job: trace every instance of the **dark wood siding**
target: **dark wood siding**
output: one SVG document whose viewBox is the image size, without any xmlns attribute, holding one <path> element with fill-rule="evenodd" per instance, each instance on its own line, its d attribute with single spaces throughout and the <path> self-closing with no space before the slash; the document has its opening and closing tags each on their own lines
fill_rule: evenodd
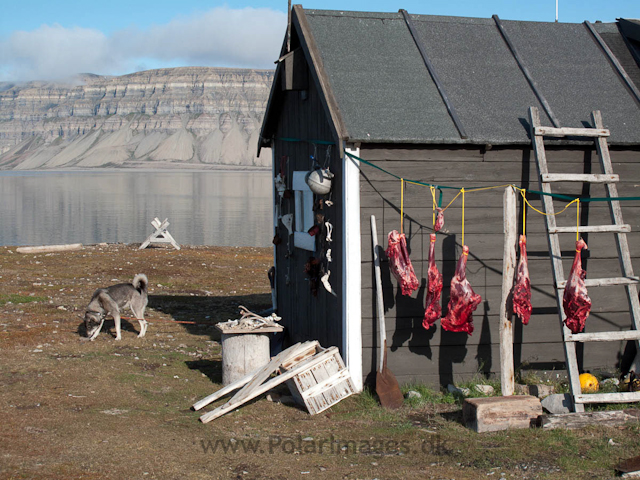
<svg viewBox="0 0 640 480">
<path fill-rule="evenodd" d="M 465 205 L 465 242 L 470 248 L 467 274 L 473 288 L 484 299 L 474 314 L 473 336 L 443 331 L 439 324 L 427 332 L 421 325 L 424 311 L 429 235 L 432 231 L 432 202 L 429 188 L 407 185 L 404 198 L 405 216 L 404 230 L 407 235 L 411 260 L 422 287 L 410 297 L 401 295 L 385 261 L 382 266 L 390 367 L 400 381 L 419 381 L 444 384 L 479 373 L 492 374 L 499 372 L 499 308 L 501 293 L 503 245 L 503 188 L 467 193 Z M 401 177 L 424 182 L 470 188 L 512 183 L 538 190 L 535 160 L 530 150 L 502 148 L 494 150 L 425 148 L 363 148 L 360 157 Z M 564 358 L 543 217 L 528 208 L 527 235 L 534 310 L 528 327 L 515 320 L 514 336 L 516 368 L 564 369 Z M 361 169 L 362 296 L 364 376 L 376 367 L 377 349 L 369 222 L 370 215 L 376 215 L 380 242 L 386 246 L 388 232 L 400 228 L 400 181 L 364 164 Z M 626 296 L 623 287 L 590 288 L 593 308 L 586 327 L 587 332 L 628 329 L 630 325 Z M 461 198 L 445 212 L 445 226 L 436 246 L 437 264 L 444 276 L 443 314 L 448 301 L 448 289 L 461 249 Z M 584 234 L 590 249 L 584 264 L 589 278 L 621 275 L 613 234 Z M 578 349 L 580 366 L 585 370 L 620 367 L 621 358 L 630 356 L 632 348 L 625 341 L 581 344 Z M 549 170 L 554 173 L 601 173 L 597 155 L 589 149 L 567 150 L 548 148 Z M 614 172 L 620 175 L 619 196 L 640 196 L 640 151 L 611 151 Z M 628 236 L 636 275 L 640 266 L 640 202 L 622 202 L 624 221 L 632 226 L 632 233 Z M 611 224 L 607 203 L 582 203 L 581 225 Z M 589 188 L 567 183 L 553 187 L 559 193 L 604 197 L 604 187 L 593 185 Z M 562 234 L 561 241 L 564 257 L 565 276 L 569 272 L 575 248 L 575 234 Z M 572 207 L 557 218 L 559 225 L 576 226 L 576 208 Z M 444 190 L 443 207 L 454 197 L 455 191 Z M 527 195 L 533 206 L 540 208 L 540 199 L 534 195 Z M 522 219 L 521 203 L 518 199 L 520 234 Z"/>
<path fill-rule="evenodd" d="M 342 232 L 339 226 L 342 222 L 342 204 L 337 200 L 332 208 L 325 207 L 321 212 L 334 226 L 332 243 L 327 246 L 324 242 L 324 232 L 316 237 L 316 253 L 293 247 L 293 236 L 289 239 L 291 255 L 287 255 L 288 233 L 280 221 L 276 230 L 282 241 L 276 248 L 278 311 L 286 330 L 286 344 L 309 340 L 318 340 L 323 347 L 336 346 L 342 348 L 342 317 L 341 313 L 342 269 Z M 294 171 L 309 171 L 312 165 L 311 156 L 315 150 L 310 140 L 334 141 L 315 83 L 311 80 L 307 91 L 283 91 L 279 117 L 273 147 L 276 174 L 280 169 L 281 159 L 287 156 L 289 164 L 284 167 L 289 189 Z M 330 281 L 338 296 L 332 296 L 320 284 L 317 296 L 311 295 L 309 278 L 304 271 L 305 265 L 311 256 L 324 259 L 325 248 L 331 248 L 333 261 L 330 265 Z M 330 168 L 335 174 L 331 196 L 334 200 L 342 197 L 341 165 L 335 145 L 331 149 Z M 293 197 L 282 201 L 282 214 L 294 213 L 295 201 Z M 327 145 L 317 145 L 318 160 L 322 165 L 325 160 Z M 304 140 L 299 142 L 284 141 L 283 138 Z"/>
</svg>

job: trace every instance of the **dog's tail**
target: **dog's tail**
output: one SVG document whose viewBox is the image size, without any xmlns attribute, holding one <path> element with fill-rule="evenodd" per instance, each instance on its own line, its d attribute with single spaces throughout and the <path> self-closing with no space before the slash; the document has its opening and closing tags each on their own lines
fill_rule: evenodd
<svg viewBox="0 0 640 480">
<path fill-rule="evenodd" d="M 137 291 L 142 292 L 146 292 L 147 290 L 148 283 L 148 279 L 146 275 L 144 274 L 136 274 L 133 279 L 132 284 Z"/>
</svg>

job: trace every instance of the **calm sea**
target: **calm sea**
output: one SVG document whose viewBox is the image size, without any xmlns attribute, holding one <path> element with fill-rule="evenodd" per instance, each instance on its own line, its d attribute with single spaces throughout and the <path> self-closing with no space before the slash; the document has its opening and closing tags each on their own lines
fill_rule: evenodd
<svg viewBox="0 0 640 480">
<path fill-rule="evenodd" d="M 169 231 L 179 244 L 226 246 L 269 246 L 273 235 L 271 197 L 272 180 L 270 172 L 167 171 L 93 170 L 89 171 L 0 171 L 0 245 L 36 245 L 78 243 L 89 244 L 103 242 L 142 243 L 154 230 L 150 223 L 153 218 L 170 219 Z"/>
</svg>

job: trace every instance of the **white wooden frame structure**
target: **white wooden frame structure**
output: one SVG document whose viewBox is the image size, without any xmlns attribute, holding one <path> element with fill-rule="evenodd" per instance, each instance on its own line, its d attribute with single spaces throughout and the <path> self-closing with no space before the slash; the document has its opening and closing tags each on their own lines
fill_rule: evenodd
<svg viewBox="0 0 640 480">
<path fill-rule="evenodd" d="M 152 243 L 170 243 L 175 249 L 180 250 L 180 246 L 171 235 L 168 230 L 169 223 L 167 218 L 161 222 L 156 216 L 151 223 L 155 230 L 141 245 L 138 250 L 144 249 Z"/>
</svg>

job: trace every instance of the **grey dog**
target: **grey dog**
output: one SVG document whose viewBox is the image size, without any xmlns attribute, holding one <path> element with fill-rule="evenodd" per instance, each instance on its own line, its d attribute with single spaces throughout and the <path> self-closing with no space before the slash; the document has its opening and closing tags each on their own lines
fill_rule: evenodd
<svg viewBox="0 0 640 480">
<path fill-rule="evenodd" d="M 124 283 L 98 289 L 93 295 L 84 315 L 84 320 L 87 337 L 92 341 L 98 336 L 107 315 L 111 315 L 114 319 L 116 331 L 116 340 L 121 340 L 121 319 L 120 314 L 121 310 L 129 307 L 140 324 L 140 332 L 138 337 L 144 337 L 149 323 L 144 318 L 144 312 L 148 302 L 148 296 L 147 292 L 148 280 L 145 274 L 136 274 L 131 283 Z"/>
</svg>

